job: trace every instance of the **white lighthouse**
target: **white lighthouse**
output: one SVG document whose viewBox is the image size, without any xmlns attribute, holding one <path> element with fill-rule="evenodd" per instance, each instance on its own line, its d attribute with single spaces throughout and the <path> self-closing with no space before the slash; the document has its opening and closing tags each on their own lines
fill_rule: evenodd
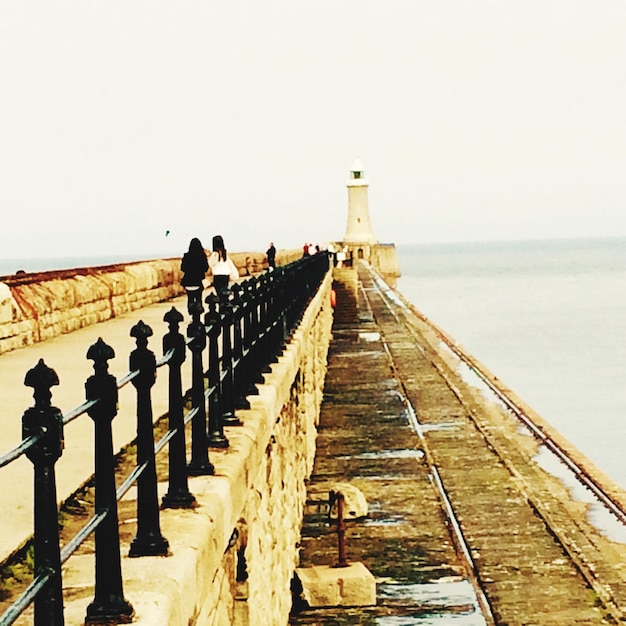
<svg viewBox="0 0 626 626">
<path fill-rule="evenodd" d="M 350 172 L 350 178 L 347 185 L 348 193 L 348 214 L 346 230 L 343 241 L 347 244 L 356 244 L 375 245 L 377 241 L 372 228 L 370 220 L 368 201 L 368 183 L 365 177 L 363 167 L 358 157 L 352 165 Z"/>
</svg>

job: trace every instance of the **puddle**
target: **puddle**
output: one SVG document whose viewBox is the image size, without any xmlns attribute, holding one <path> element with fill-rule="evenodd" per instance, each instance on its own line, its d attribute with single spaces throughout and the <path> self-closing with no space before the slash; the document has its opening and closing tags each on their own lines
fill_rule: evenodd
<svg viewBox="0 0 626 626">
<path fill-rule="evenodd" d="M 381 336 L 379 332 L 361 332 L 363 333 L 359 333 L 359 338 L 367 342 L 372 342 L 379 341 Z"/>
<path fill-rule="evenodd" d="M 534 460 L 542 469 L 559 479 L 570 491 L 574 499 L 590 505 L 587 514 L 588 521 L 602 534 L 614 542 L 626 544 L 626 526 L 598 500 L 592 492 L 579 482 L 573 473 L 549 450 L 545 446 L 541 446 Z"/>
<path fill-rule="evenodd" d="M 426 424 L 422 423 L 421 428 L 422 432 L 438 431 L 449 430 L 455 430 L 459 427 L 456 423 L 452 422 L 444 422 L 446 423 L 432 424 Z"/>
<path fill-rule="evenodd" d="M 403 516 L 386 512 L 381 510 L 375 511 L 370 510 L 367 517 L 362 520 L 361 525 L 364 526 L 379 526 L 385 527 L 398 526 L 406 523 L 406 520 Z"/>
<path fill-rule="evenodd" d="M 414 624 L 429 625 L 454 624 L 458 626 L 486 626 L 486 622 L 480 612 L 474 591 L 469 581 L 460 579 L 445 579 L 440 581 L 422 584 L 405 584 L 381 583 L 377 585 L 377 594 L 380 599 L 407 601 L 420 607 L 415 615 L 377 617 L 374 623 L 383 626 L 394 626 Z M 433 611 L 428 614 L 422 614 L 426 611 Z"/>
<path fill-rule="evenodd" d="M 452 614 L 448 613 L 435 615 L 419 616 L 399 616 L 377 617 L 373 623 L 378 626 L 446 626 L 450 625 L 457 626 L 485 626 L 486 622 L 480 614 L 473 612 L 470 614 Z"/>
<path fill-rule="evenodd" d="M 377 452 L 365 452 L 357 455 L 341 456 L 335 457 L 339 459 L 383 459 L 406 458 L 422 459 L 424 456 L 424 452 L 419 449 L 399 449 L 395 450 L 384 450 Z"/>
<path fill-rule="evenodd" d="M 378 351 L 361 351 L 357 352 L 336 354 L 334 358 L 341 359 L 352 359 L 366 357 L 380 357 L 381 353 Z"/>
</svg>

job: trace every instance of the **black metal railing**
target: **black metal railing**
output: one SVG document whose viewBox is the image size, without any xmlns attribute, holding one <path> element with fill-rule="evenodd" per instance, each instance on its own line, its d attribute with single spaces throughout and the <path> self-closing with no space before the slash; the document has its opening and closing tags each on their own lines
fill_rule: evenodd
<svg viewBox="0 0 626 626">
<path fill-rule="evenodd" d="M 158 361 L 148 345 L 153 330 L 141 321 L 129 330 L 137 345 L 130 356 L 130 372 L 118 381 L 108 370 L 108 361 L 115 356 L 113 348 L 100 339 L 89 348 L 86 357 L 93 361 L 94 373 L 85 382 L 86 402 L 65 414 L 52 405 L 51 387 L 60 384 L 56 373 L 42 361 L 26 373 L 24 384 L 34 389 L 34 406 L 26 410 L 22 418 L 23 442 L 0 457 L 0 469 L 25 454 L 33 464 L 35 477 L 34 512 L 34 580 L 0 618 L 0 626 L 9 626 L 33 603 L 35 626 L 58 626 L 64 624 L 61 567 L 87 538 L 94 534 L 95 570 L 95 597 L 86 610 L 85 624 L 130 623 L 135 611 L 123 594 L 117 502 L 134 483 L 137 487 L 137 514 L 136 533 L 127 556 L 136 557 L 171 554 L 169 544 L 160 529 L 160 508 L 194 508 L 196 501 L 188 486 L 187 475 L 212 475 L 215 469 L 209 458 L 210 447 L 227 448 L 229 444 L 223 427 L 241 424 L 236 409 L 249 408 L 248 396 L 258 392 L 256 386 L 287 345 L 308 304 L 329 269 L 329 257 L 324 252 L 246 279 L 219 294 L 208 295 L 206 312 L 198 301 L 189 305 L 190 320 L 187 327 L 187 340 L 178 330 L 185 317 L 173 307 L 164 317 L 169 329 L 163 338 L 164 357 Z M 61 550 L 59 533 L 55 465 L 64 448 L 64 425 L 86 413 L 94 421 L 95 493 L 94 515 Z M 136 388 L 137 466 L 117 489 L 111 427 L 118 410 L 119 389 L 130 383 Z M 168 431 L 155 444 L 152 390 L 160 367 L 168 365 Z M 158 503 L 155 455 L 168 444 L 168 491 Z M 191 352 L 190 410 L 186 413 L 181 371 L 187 349 Z M 190 458 L 187 462 L 185 426 L 191 421 Z"/>
</svg>

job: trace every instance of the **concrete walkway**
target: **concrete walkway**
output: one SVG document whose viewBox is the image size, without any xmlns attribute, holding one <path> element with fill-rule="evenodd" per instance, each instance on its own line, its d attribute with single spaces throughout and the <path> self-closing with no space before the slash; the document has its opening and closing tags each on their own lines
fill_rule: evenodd
<svg viewBox="0 0 626 626">
<path fill-rule="evenodd" d="M 361 291 L 357 321 L 335 326 L 321 415 L 315 466 L 308 487 L 308 503 L 303 529 L 300 567 L 332 565 L 338 561 L 336 526 L 328 521 L 328 493 L 345 481 L 362 491 L 369 504 L 368 517 L 346 521 L 346 554 L 348 562 L 363 562 L 377 580 L 376 606 L 309 608 L 297 605 L 290 624 L 459 624 L 465 626 L 492 624 L 553 626 L 612 623 L 609 613 L 620 619 L 624 609 L 624 546 L 613 544 L 585 523 L 585 507 L 572 500 L 565 487 L 535 464 L 537 444 L 492 403 L 462 380 L 450 355 L 426 326 L 393 291 L 382 289 L 365 267 L 358 269 Z M 586 563 L 599 583 L 593 589 L 581 571 Z M 610 606 L 600 606 L 602 596 Z"/>
<path fill-rule="evenodd" d="M 140 319 L 152 328 L 153 334 L 148 345 L 158 359 L 163 355 L 162 338 L 169 328 L 162 318 L 174 305 L 186 318 L 179 330 L 185 335 L 188 320 L 185 296 L 174 300 L 149 306 L 128 314 L 37 344 L 0 355 L 0 385 L 2 401 L 1 427 L 3 432 L 2 451 L 7 451 L 18 445 L 22 438 L 21 425 L 23 412 L 34 403 L 31 388 L 23 386 L 25 373 L 41 359 L 57 373 L 60 385 L 52 388 L 52 404 L 65 413 L 85 402 L 84 382 L 93 372 L 93 362 L 86 359 L 87 349 L 100 338 L 114 349 L 116 357 L 109 362 L 109 370 L 118 380 L 129 371 L 129 355 L 137 346 L 129 331 Z M 4 512 L 0 517 L 0 560 L 12 554 L 33 532 L 33 465 L 23 457 L 0 470 L 0 509 Z M 94 470 L 93 424 L 89 416 L 83 415 L 67 425 L 65 432 L 65 447 L 62 458 L 56 463 L 58 501 L 63 501 L 91 476 Z M 115 452 L 136 437 L 135 388 L 129 383 L 120 390 L 119 412 L 113 423 Z M 167 367 L 160 369 L 153 391 L 153 409 L 155 418 L 167 412 Z M 190 381 L 190 358 L 186 359 L 184 376 Z"/>
</svg>

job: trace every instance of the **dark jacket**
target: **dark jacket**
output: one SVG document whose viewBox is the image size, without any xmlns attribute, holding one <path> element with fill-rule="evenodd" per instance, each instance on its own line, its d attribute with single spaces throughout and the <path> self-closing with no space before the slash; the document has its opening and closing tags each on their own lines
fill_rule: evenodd
<svg viewBox="0 0 626 626">
<path fill-rule="evenodd" d="M 181 269 L 184 274 L 181 283 L 184 287 L 191 286 L 201 286 L 206 273 L 208 269 L 208 262 L 205 253 L 193 255 L 191 252 L 186 252 L 183 256 L 181 265 Z"/>
</svg>

